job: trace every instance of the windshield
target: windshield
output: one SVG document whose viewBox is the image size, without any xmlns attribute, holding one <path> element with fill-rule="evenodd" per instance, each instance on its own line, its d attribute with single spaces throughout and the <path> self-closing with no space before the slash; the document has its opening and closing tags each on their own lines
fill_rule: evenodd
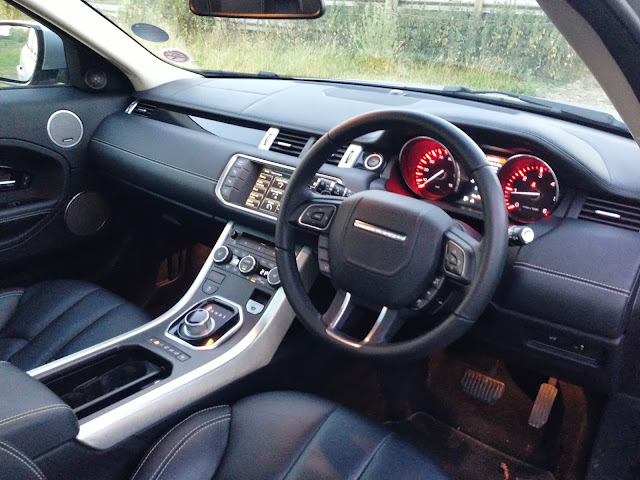
<svg viewBox="0 0 640 480">
<path fill-rule="evenodd" d="M 187 0 L 91 0 L 87 2 L 155 55 L 179 67 L 199 71 L 218 71 L 247 73 L 272 72 L 280 76 L 386 82 L 435 86 L 458 85 L 474 89 L 496 90 L 529 95 L 614 112 L 612 105 L 586 67 L 539 7 L 535 0 L 510 0 L 505 2 L 481 0 L 387 0 L 383 2 L 367 0 L 329 0 L 323 17 L 313 20 L 247 20 L 199 17 L 190 12 Z"/>
</svg>

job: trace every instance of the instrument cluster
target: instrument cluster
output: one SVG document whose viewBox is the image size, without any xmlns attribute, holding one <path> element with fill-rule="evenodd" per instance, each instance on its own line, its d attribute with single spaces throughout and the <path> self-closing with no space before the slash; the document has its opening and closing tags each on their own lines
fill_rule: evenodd
<svg viewBox="0 0 640 480">
<path fill-rule="evenodd" d="M 429 200 L 438 200 L 445 199 L 472 206 L 481 202 L 477 186 L 443 144 L 432 138 L 426 137 L 415 137 L 406 142 L 400 152 L 399 162 L 402 176 L 406 184 L 416 195 Z M 542 159 L 533 155 L 520 153 L 509 157 L 487 154 L 487 159 L 496 172 L 503 190 L 507 210 L 511 219 L 521 223 L 531 223 L 551 215 L 558 203 L 560 193 L 558 180 L 552 168 Z"/>
</svg>

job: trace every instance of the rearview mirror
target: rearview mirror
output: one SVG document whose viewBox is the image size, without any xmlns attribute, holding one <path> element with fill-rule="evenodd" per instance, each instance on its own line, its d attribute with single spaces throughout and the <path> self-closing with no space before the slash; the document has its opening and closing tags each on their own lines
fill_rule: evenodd
<svg viewBox="0 0 640 480">
<path fill-rule="evenodd" d="M 324 0 L 190 0 L 190 9 L 194 14 L 202 16 L 209 16 L 243 18 L 290 19 L 319 18 L 324 12 Z"/>
</svg>

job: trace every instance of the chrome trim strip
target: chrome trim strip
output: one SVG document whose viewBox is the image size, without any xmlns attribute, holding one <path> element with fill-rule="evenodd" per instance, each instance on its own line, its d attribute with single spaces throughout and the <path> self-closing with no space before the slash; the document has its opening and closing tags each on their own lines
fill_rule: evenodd
<svg viewBox="0 0 640 480">
<path fill-rule="evenodd" d="M 362 152 L 363 148 L 361 146 L 354 144 L 350 144 L 345 153 L 341 159 L 338 165 L 339 168 L 351 168 L 355 163 L 359 157 Z"/>
<path fill-rule="evenodd" d="M 606 211 L 600 210 L 595 210 L 595 214 L 612 218 L 619 219 L 621 218 L 621 215 L 614 213 Z"/>
<path fill-rule="evenodd" d="M 331 330 L 335 330 L 337 329 L 342 325 L 343 317 L 349 306 L 350 305 L 352 296 L 349 292 L 345 292 L 345 297 L 338 312 L 337 311 L 336 317 L 327 329 Z"/>
<path fill-rule="evenodd" d="M 276 292 L 269 305 L 255 327 L 231 349 L 208 363 L 146 393 L 100 416 L 81 424 L 77 440 L 95 449 L 107 449 L 127 438 L 142 431 L 185 406 L 202 398 L 260 368 L 270 361 L 295 317 L 294 313 L 286 299 L 284 291 L 281 287 Z M 318 272 L 316 267 L 311 273 L 310 269 L 316 266 L 309 248 L 305 246 L 297 258 L 298 266 L 304 278 L 309 279 L 312 273 Z"/>
<path fill-rule="evenodd" d="M 138 104 L 139 103 L 138 100 L 135 100 L 126 108 L 125 113 L 129 115 L 131 114 Z"/>
<path fill-rule="evenodd" d="M 371 339 L 378 329 L 383 322 L 385 317 L 387 314 L 389 310 L 387 307 L 383 307 L 380 312 L 380 313 L 375 322 L 369 333 L 365 338 L 362 343 L 366 344 L 370 342 L 372 340 Z"/>
<path fill-rule="evenodd" d="M 263 138 L 258 146 L 259 149 L 268 151 L 271 147 L 277 137 L 279 133 L 279 128 L 272 127 L 268 129 Z"/>
<path fill-rule="evenodd" d="M 401 234 L 379 227 L 360 220 L 356 219 L 353 225 L 356 228 L 388 238 L 400 242 L 404 242 L 406 239 L 406 235 Z"/>
<path fill-rule="evenodd" d="M 8 185 L 12 186 L 16 184 L 16 180 L 8 180 L 6 181 L 0 181 L 0 185 L 2 186 L 6 186 Z"/>
<path fill-rule="evenodd" d="M 27 373 L 31 376 L 37 378 L 42 376 L 54 369 L 72 363 L 74 363 L 90 355 L 107 349 L 112 346 L 153 328 L 161 324 L 174 316 L 192 301 L 193 296 L 199 291 L 201 285 L 206 278 L 213 264 L 213 253 L 217 247 L 222 245 L 229 234 L 233 227 L 234 222 L 228 222 L 194 282 L 182 298 L 170 309 L 162 315 L 147 324 L 118 336 L 83 350 L 28 371 Z"/>
<path fill-rule="evenodd" d="M 268 219 L 272 221 L 277 221 L 277 216 L 267 214 L 257 210 L 251 209 L 239 204 L 235 204 L 228 201 L 223 198 L 221 192 L 222 187 L 228 173 L 231 169 L 238 158 L 244 158 L 256 163 L 258 163 L 293 172 L 295 168 L 288 165 L 282 164 L 243 154 L 234 154 L 228 162 L 219 179 L 216 185 L 215 192 L 217 198 L 225 205 L 232 208 L 264 218 Z M 342 184 L 342 179 L 319 173 L 316 173 L 316 176 L 328 179 Z"/>
</svg>

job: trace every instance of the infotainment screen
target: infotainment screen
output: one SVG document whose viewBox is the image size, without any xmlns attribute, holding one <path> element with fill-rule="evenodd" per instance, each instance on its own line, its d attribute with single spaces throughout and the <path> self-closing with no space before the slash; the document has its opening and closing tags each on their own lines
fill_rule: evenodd
<svg viewBox="0 0 640 480">
<path fill-rule="evenodd" d="M 255 183 L 244 204 L 246 207 L 276 216 L 279 211 L 282 198 L 291 176 L 291 172 L 285 172 L 264 166 L 261 170 Z"/>
</svg>

